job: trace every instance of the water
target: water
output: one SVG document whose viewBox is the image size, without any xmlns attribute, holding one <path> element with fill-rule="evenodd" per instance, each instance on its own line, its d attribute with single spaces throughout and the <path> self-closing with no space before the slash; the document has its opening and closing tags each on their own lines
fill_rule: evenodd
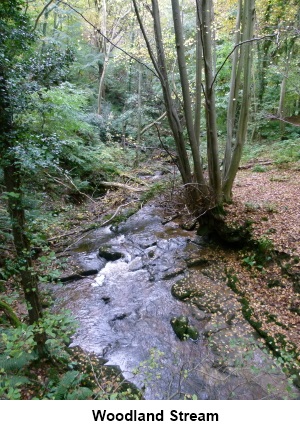
<svg viewBox="0 0 300 430">
<path fill-rule="evenodd" d="M 254 398 L 269 398 L 266 387 L 270 380 L 266 367 L 273 364 L 257 346 L 254 334 L 245 321 L 237 317 L 235 331 L 227 321 L 228 307 L 239 313 L 240 307 L 233 294 L 225 285 L 211 284 L 210 289 L 216 292 L 215 299 L 221 297 L 220 309 L 217 313 L 204 304 L 201 308 L 196 301 L 188 303 L 174 299 L 170 291 L 175 282 L 186 278 L 195 286 L 200 280 L 207 283 L 199 269 L 187 269 L 187 260 L 201 255 L 201 240 L 192 232 L 182 231 L 174 221 L 163 226 L 158 207 L 148 205 L 119 226 L 116 232 L 107 227 L 91 232 L 72 250 L 73 257 L 84 270 L 95 268 L 100 272 L 95 276 L 54 288 L 57 308 L 70 309 L 80 325 L 71 345 L 78 346 L 88 352 L 92 352 L 108 360 L 108 364 L 119 366 L 125 377 L 143 390 L 146 399 L 179 399 L 192 394 L 199 399 Z M 254 350 L 251 364 L 260 367 L 259 378 L 246 369 L 241 351 L 246 345 L 231 347 L 226 363 L 217 346 L 227 342 L 227 337 L 239 344 L 239 338 L 248 339 Z M 180 341 L 174 332 L 170 323 L 171 318 L 186 315 L 190 323 L 200 334 L 198 341 Z M 98 251 L 103 245 L 123 254 L 121 259 L 107 262 L 98 257 Z M 280 398 L 285 379 L 280 371 L 276 371 L 271 378 L 276 389 L 270 398 Z M 219 328 L 214 334 L 214 323 Z M 208 339 L 211 330 L 213 335 Z"/>
</svg>

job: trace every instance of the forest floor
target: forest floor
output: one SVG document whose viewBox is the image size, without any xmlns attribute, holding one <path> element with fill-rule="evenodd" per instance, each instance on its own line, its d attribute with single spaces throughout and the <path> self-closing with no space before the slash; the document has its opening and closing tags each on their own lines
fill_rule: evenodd
<svg viewBox="0 0 300 430">
<path fill-rule="evenodd" d="M 296 163 L 281 167 L 264 160 L 262 171 L 255 171 L 259 162 L 245 164 L 238 172 L 233 191 L 233 203 L 225 207 L 227 224 L 236 226 L 248 223 L 251 227 L 251 244 L 238 249 L 213 242 L 203 249 L 203 257 L 210 261 L 210 266 L 206 272 L 211 278 L 226 281 L 239 296 L 244 304 L 244 314 L 272 350 L 282 356 L 287 363 L 300 361 L 300 258 L 300 197 L 299 192 L 300 172 Z M 166 220 L 177 217 L 173 220 L 181 225 L 189 222 L 190 216 L 180 196 L 180 186 L 177 180 L 169 174 L 159 176 L 151 183 L 154 172 L 148 172 L 143 167 L 132 172 L 131 178 L 123 178 L 124 184 L 140 189 L 137 193 L 128 188 L 116 187 L 105 194 L 102 198 L 88 201 L 67 217 L 72 217 L 72 229 L 68 233 L 52 235 L 60 242 L 59 250 L 63 253 L 86 234 L 84 230 L 109 223 L 118 223 L 138 209 L 149 199 L 154 198 L 159 201 L 165 212 Z M 166 172 L 172 170 L 167 166 Z"/>
<path fill-rule="evenodd" d="M 251 227 L 252 243 L 242 248 L 230 248 L 221 243 L 211 242 L 203 249 L 203 258 L 210 262 L 205 275 L 213 279 L 225 281 L 235 291 L 243 305 L 244 315 L 261 336 L 261 342 L 266 344 L 280 357 L 282 364 L 299 377 L 300 359 L 300 207 L 299 185 L 300 181 L 300 171 L 297 163 L 278 166 L 266 160 L 261 161 L 262 168 L 258 169 L 259 161 L 255 160 L 241 166 L 236 179 L 233 192 L 233 203 L 226 206 L 226 223 L 234 225 L 243 225 L 246 221 Z M 138 210 L 149 200 L 156 199 L 164 210 L 166 222 L 171 218 L 180 225 L 189 224 L 191 217 L 181 196 L 182 188 L 170 161 L 158 157 L 155 167 L 145 164 L 118 179 L 120 186 L 110 186 L 108 191 L 101 197 L 94 198 L 87 196 L 78 206 L 56 198 L 46 200 L 41 210 L 54 218 L 46 223 L 45 231 L 50 248 L 54 250 L 58 258 L 47 264 L 47 269 L 54 272 L 57 268 L 57 261 L 68 260 L 69 249 L 82 239 L 90 230 L 109 224 L 117 224 Z M 26 309 L 16 300 L 10 302 L 21 319 L 26 318 Z M 5 253 L 9 259 L 12 254 L 9 246 Z M 74 272 L 75 268 L 71 267 L 67 269 Z M 8 293 L 10 290 L 10 281 L 8 281 Z"/>
<path fill-rule="evenodd" d="M 287 363 L 292 362 L 296 357 L 296 373 L 299 380 L 300 342 L 300 266 L 299 262 L 300 250 L 300 198 L 299 194 L 300 172 L 293 166 L 284 169 L 273 166 L 269 166 L 268 170 L 261 172 L 254 172 L 249 169 L 243 169 L 239 171 L 233 191 L 234 200 L 232 205 L 225 206 L 227 224 L 241 225 L 246 222 L 250 222 L 252 241 L 251 245 L 238 249 L 231 249 L 225 246 L 213 244 L 205 249 L 203 257 L 214 262 L 209 270 L 213 278 L 225 278 L 229 286 L 239 295 L 244 307 L 244 314 L 261 336 L 261 341 L 267 343 L 275 353 L 279 353 Z"/>
</svg>

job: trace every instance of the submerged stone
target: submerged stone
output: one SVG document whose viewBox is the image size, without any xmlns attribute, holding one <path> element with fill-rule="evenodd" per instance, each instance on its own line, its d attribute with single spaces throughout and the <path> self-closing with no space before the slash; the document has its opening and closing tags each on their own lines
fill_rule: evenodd
<svg viewBox="0 0 300 430">
<path fill-rule="evenodd" d="M 120 252 L 115 250 L 110 246 L 101 246 L 99 249 L 98 256 L 107 260 L 108 261 L 115 261 L 124 257 L 124 254 Z"/>
</svg>

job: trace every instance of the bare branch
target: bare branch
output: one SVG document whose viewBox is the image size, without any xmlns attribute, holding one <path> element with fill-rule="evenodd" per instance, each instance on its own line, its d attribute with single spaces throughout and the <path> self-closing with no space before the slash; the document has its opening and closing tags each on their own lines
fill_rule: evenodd
<svg viewBox="0 0 300 430">
<path fill-rule="evenodd" d="M 33 31 L 35 31 L 37 27 L 39 21 L 42 16 L 46 10 L 51 4 L 55 0 L 50 0 L 43 8 L 37 17 L 35 23 L 34 28 L 33 26 Z M 57 4 L 62 2 L 59 0 L 58 0 Z"/>
<path fill-rule="evenodd" d="M 268 38 L 276 37 L 278 35 L 274 34 L 271 34 L 273 35 L 268 35 L 260 37 L 253 38 L 248 40 L 242 41 L 234 46 L 234 47 L 226 57 L 222 64 L 216 73 L 211 85 L 210 90 L 211 90 L 220 72 L 229 58 L 238 47 L 244 44 L 259 41 Z"/>
<path fill-rule="evenodd" d="M 151 46 L 144 27 L 139 11 L 136 0 L 132 0 L 133 2 L 134 7 L 136 16 L 147 47 L 150 58 L 157 73 L 156 77 L 160 77 L 159 78 L 161 82 L 163 81 L 163 77 L 162 76 L 155 57 Z"/>
<path fill-rule="evenodd" d="M 99 28 L 98 28 L 92 23 L 80 12 L 72 6 L 66 2 L 62 1 L 60 3 L 65 5 L 75 12 L 77 14 L 87 23 L 108 42 L 113 46 L 122 52 L 127 56 L 134 60 L 145 67 L 153 74 L 157 77 L 158 77 L 157 73 L 146 64 L 144 63 L 136 57 L 129 53 L 119 46 L 114 43 L 111 39 L 107 37 L 101 32 Z"/>
<path fill-rule="evenodd" d="M 140 135 L 142 135 L 149 129 L 156 124 L 166 116 L 167 114 L 165 111 L 162 115 L 153 122 L 150 124 L 146 126 L 141 130 Z"/>
</svg>

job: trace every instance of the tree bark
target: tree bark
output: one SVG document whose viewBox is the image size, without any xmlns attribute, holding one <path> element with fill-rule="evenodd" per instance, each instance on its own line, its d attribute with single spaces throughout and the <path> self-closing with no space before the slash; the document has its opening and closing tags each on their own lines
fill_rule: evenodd
<svg viewBox="0 0 300 430">
<path fill-rule="evenodd" d="M 197 144 L 199 148 L 200 158 L 201 158 L 200 136 L 201 126 L 201 108 L 202 96 L 201 98 L 202 92 L 202 69 L 203 65 L 202 58 L 203 51 L 202 46 L 202 41 L 200 27 L 200 18 L 199 1 L 197 2 L 196 31 L 196 72 L 195 87 L 196 85 L 195 94 L 195 100 L 194 127 Z"/>
<path fill-rule="evenodd" d="M 158 1 L 156 0 L 152 0 L 152 13 L 156 47 L 157 58 L 156 58 L 151 46 L 140 15 L 136 0 L 133 0 L 134 7 L 136 16 L 147 47 L 150 58 L 157 73 L 161 84 L 168 120 L 174 139 L 178 156 L 178 167 L 184 184 L 191 184 L 193 181 L 191 170 L 185 145 L 182 126 L 176 109 L 172 99 L 166 64 L 163 42 Z"/>
<path fill-rule="evenodd" d="M 217 205 L 221 203 L 222 198 L 221 193 L 221 180 L 219 164 L 217 126 L 215 96 L 215 89 L 214 84 L 212 45 L 211 28 L 212 24 L 211 19 L 211 4 L 210 0 L 202 0 L 201 4 L 202 8 L 201 21 L 201 31 L 203 47 L 203 52 L 205 76 L 205 96 L 206 112 L 207 134 L 207 151 L 210 186 L 214 194 L 214 198 Z"/>
<path fill-rule="evenodd" d="M 182 96 L 183 98 L 183 107 L 187 130 L 193 158 L 194 170 L 194 174 L 201 191 L 203 192 L 206 185 L 200 160 L 199 147 L 195 133 L 192 110 L 192 103 L 190 95 L 190 91 L 186 65 L 184 43 L 179 2 L 178 0 L 172 0 L 173 19 L 174 25 L 176 43 L 177 53 L 177 59 L 180 76 Z"/>
<path fill-rule="evenodd" d="M 241 103 L 241 107 L 237 129 L 236 140 L 233 150 L 228 171 L 223 183 L 223 195 L 225 201 L 231 201 L 232 188 L 234 180 L 236 176 L 241 158 L 243 147 L 246 139 L 250 104 L 251 66 L 252 68 L 252 45 L 250 41 L 249 43 L 244 43 L 241 47 L 240 63 L 243 70 L 243 91 Z M 243 9 L 242 28 L 243 40 L 251 40 L 253 37 L 255 13 L 255 0 L 244 0 Z"/>
</svg>

